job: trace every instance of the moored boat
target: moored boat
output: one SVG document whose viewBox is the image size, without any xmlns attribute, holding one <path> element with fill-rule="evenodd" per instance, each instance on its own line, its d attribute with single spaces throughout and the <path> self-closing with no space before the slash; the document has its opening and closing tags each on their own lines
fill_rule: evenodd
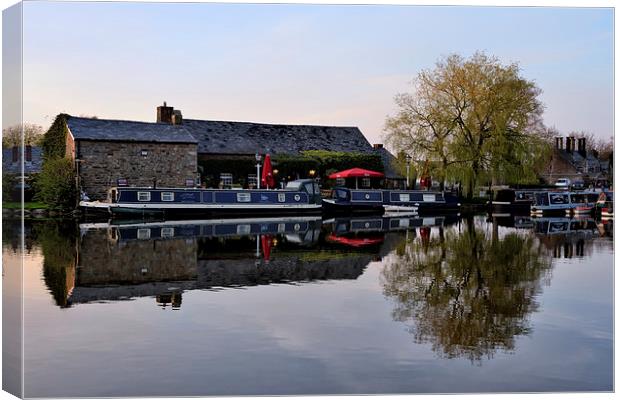
<svg viewBox="0 0 620 400">
<path fill-rule="evenodd" d="M 501 189 L 494 192 L 493 200 L 491 200 L 490 205 L 492 214 L 493 213 L 528 214 L 535 198 L 535 194 L 541 190 L 525 189 L 512 189 L 508 188 L 506 189 Z"/>
<path fill-rule="evenodd" d="M 596 207 L 597 215 L 599 212 L 602 219 L 613 219 L 613 191 L 607 191 L 605 190 L 600 193 L 596 203 Z"/>
<path fill-rule="evenodd" d="M 367 213 L 382 214 L 383 212 L 398 213 L 438 214 L 458 212 L 460 207 L 457 197 L 449 193 L 420 190 L 388 190 L 366 189 L 351 189 L 343 187 L 337 187 L 332 190 L 331 198 L 323 199 L 323 205 L 325 213 Z"/>
<path fill-rule="evenodd" d="M 186 188 L 114 187 L 109 190 L 107 201 L 81 201 L 80 205 L 86 212 L 99 211 L 116 216 L 151 216 L 166 217 L 234 215 L 273 215 L 309 213 L 321 213 L 321 199 L 319 186 L 314 180 L 306 179 L 289 182 L 285 189 L 278 190 L 258 189 L 212 189 Z"/>
</svg>

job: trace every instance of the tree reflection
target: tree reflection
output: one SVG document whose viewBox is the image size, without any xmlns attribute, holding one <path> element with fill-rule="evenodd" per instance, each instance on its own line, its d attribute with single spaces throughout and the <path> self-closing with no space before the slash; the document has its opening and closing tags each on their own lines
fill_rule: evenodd
<svg viewBox="0 0 620 400">
<path fill-rule="evenodd" d="M 37 224 L 35 227 L 37 238 L 40 244 L 43 255 L 43 275 L 45 282 L 51 293 L 57 305 L 61 307 L 68 307 L 68 297 L 74 285 L 77 258 L 75 225 L 68 222 L 64 223 L 51 221 L 45 223 Z"/>
<path fill-rule="evenodd" d="M 500 237 L 496 229 L 489 235 L 475 225 L 471 219 L 465 223 L 466 230 L 462 233 L 457 229 L 444 230 L 440 228 L 438 234 L 429 239 L 418 238 L 406 244 L 395 252 L 395 257 L 384 269 L 382 276 L 384 294 L 396 301 L 393 318 L 410 326 L 410 331 L 418 343 L 431 342 L 434 351 L 447 358 L 464 357 L 478 362 L 484 356 L 491 358 L 497 349 L 513 351 L 515 336 L 528 334 L 530 330 L 528 316 L 539 308 L 535 298 L 541 289 L 541 282 L 550 272 L 551 258 L 534 236 L 514 233 Z"/>
</svg>

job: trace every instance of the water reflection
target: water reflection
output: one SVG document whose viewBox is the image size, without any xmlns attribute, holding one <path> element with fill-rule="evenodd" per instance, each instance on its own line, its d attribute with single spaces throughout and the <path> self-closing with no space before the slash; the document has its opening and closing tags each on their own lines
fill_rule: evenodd
<svg viewBox="0 0 620 400">
<path fill-rule="evenodd" d="M 584 257 L 593 254 L 592 237 L 612 236 L 611 224 L 602 225 L 591 219 L 541 218 L 518 216 L 461 219 L 441 217 L 424 218 L 401 216 L 393 217 L 339 218 L 324 220 L 315 217 L 253 220 L 174 221 L 143 223 L 82 224 L 47 222 L 26 225 L 26 243 L 39 245 L 43 254 L 43 278 L 56 305 L 64 308 L 86 303 L 130 300 L 142 297 L 152 297 L 155 305 L 167 310 L 179 310 L 183 304 L 183 293 L 190 290 L 216 290 L 274 284 L 295 285 L 308 282 L 358 279 L 372 261 L 383 261 L 380 279 L 384 295 L 394 303 L 392 317 L 396 322 L 406 324 L 416 343 L 430 343 L 437 355 L 449 358 L 462 357 L 474 361 L 493 357 L 497 351 L 514 351 L 516 338 L 531 333 L 530 317 L 539 307 L 537 297 L 550 280 L 553 258 Z M 5 225 L 5 245 L 11 245 L 12 227 Z"/>
<path fill-rule="evenodd" d="M 468 219 L 460 226 L 445 230 L 440 228 L 434 236 L 427 240 L 420 238 L 402 244 L 391 261 L 387 263 L 382 273 L 385 295 L 394 300 L 393 319 L 407 324 L 416 342 L 429 342 L 438 354 L 449 358 L 464 357 L 474 361 L 486 357 L 491 358 L 498 349 L 508 351 L 513 350 L 516 336 L 528 334 L 531 328 L 527 318 L 539 308 L 535 298 L 549 277 L 551 257 L 535 236 L 511 232 L 501 235 L 496 228 L 490 233 L 475 223 L 473 219 Z"/>
</svg>

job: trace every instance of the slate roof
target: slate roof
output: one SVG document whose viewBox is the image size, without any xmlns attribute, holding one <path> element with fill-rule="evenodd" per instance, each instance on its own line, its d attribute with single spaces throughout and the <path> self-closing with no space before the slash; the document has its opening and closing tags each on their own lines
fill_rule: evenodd
<svg viewBox="0 0 620 400">
<path fill-rule="evenodd" d="M 32 160 L 28 161 L 24 160 L 24 174 L 37 173 L 41 171 L 42 163 L 42 149 L 38 146 L 32 146 Z M 2 148 L 2 168 L 5 173 L 21 174 L 21 166 L 18 160 L 13 162 L 12 156 L 13 152 L 13 148 Z"/>
<path fill-rule="evenodd" d="M 71 116 L 67 118 L 67 124 L 74 139 L 83 140 L 119 141 L 140 142 L 183 143 L 199 143 L 183 125 L 173 125 L 165 123 L 153 123 L 133 121 L 99 119 L 75 117 Z"/>
<path fill-rule="evenodd" d="M 213 121 L 184 119 L 181 125 L 132 121 L 96 119 L 76 117 L 68 117 L 67 123 L 74 138 L 81 140 L 99 140 L 120 141 L 198 143 L 198 153 L 225 154 L 253 154 L 257 152 L 276 154 L 295 154 L 307 150 L 325 150 L 351 152 L 373 153 L 373 148 L 357 127 L 343 127 L 304 125 L 290 125 L 227 121 Z"/>
<path fill-rule="evenodd" d="M 258 152 L 276 154 L 297 154 L 302 151 L 309 150 L 325 150 L 369 153 L 373 151 L 371 145 L 357 127 L 339 127 L 304 125 L 289 125 L 223 121 L 211 121 L 184 119 L 183 124 L 199 142 L 198 153 L 239 154 L 252 154 Z"/>
</svg>

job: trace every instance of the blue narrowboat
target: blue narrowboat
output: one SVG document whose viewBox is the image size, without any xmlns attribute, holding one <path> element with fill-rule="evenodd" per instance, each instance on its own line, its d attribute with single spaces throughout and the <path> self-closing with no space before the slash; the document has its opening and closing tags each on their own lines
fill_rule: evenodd
<svg viewBox="0 0 620 400">
<path fill-rule="evenodd" d="M 125 187 L 113 187 L 108 192 L 108 197 L 106 201 L 81 201 L 80 205 L 87 213 L 91 211 L 102 211 L 113 216 L 152 216 L 165 217 L 227 215 L 275 215 L 309 213 L 321 213 L 321 199 L 319 186 L 315 181 L 307 179 L 288 182 L 285 189 L 279 190 L 257 189 L 222 189 L 176 188 Z"/>
<path fill-rule="evenodd" d="M 420 214 L 429 213 L 435 214 L 448 213 L 455 213 L 459 211 L 460 205 L 456 196 L 449 193 L 420 190 L 388 190 L 366 189 L 353 189 L 342 187 L 337 187 L 332 190 L 331 198 L 323 199 L 324 212 L 329 213 L 402 213 L 416 213 Z"/>
</svg>

